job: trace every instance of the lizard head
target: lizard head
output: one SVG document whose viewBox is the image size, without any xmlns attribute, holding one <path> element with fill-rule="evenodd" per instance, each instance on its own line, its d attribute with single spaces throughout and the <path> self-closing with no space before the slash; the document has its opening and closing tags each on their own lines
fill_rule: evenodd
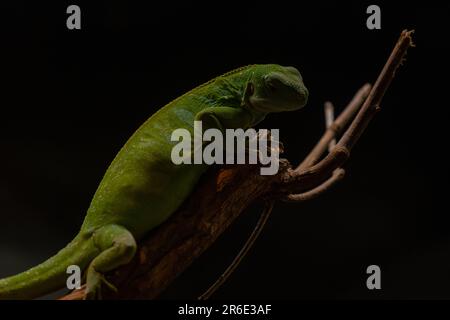
<svg viewBox="0 0 450 320">
<path fill-rule="evenodd" d="M 243 102 L 251 109 L 261 112 L 267 113 L 297 110 L 305 106 L 308 98 L 308 91 L 304 84 L 300 73 L 295 67 L 286 67 L 278 65 L 271 64 L 267 65 L 255 65 L 249 70 L 250 74 L 244 91 Z"/>
</svg>

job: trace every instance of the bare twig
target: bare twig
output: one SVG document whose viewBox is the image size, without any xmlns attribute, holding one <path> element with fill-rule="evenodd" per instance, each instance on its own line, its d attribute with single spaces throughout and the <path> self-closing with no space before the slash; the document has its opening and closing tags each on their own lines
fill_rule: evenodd
<svg viewBox="0 0 450 320">
<path fill-rule="evenodd" d="M 380 103 L 386 91 L 395 75 L 396 70 L 400 66 L 409 47 L 413 46 L 413 44 L 411 36 L 414 31 L 408 31 L 404 30 L 401 35 L 389 58 L 376 81 L 369 95 L 365 101 L 361 109 L 348 129 L 340 140 L 338 145 L 347 147 L 346 148 L 350 151 L 353 147 L 373 117 L 376 112 L 380 110 Z"/>
<path fill-rule="evenodd" d="M 324 105 L 325 123 L 326 128 L 327 130 L 331 128 L 335 120 L 334 115 L 334 106 L 331 102 L 327 101 Z M 330 153 L 335 146 L 336 144 L 336 139 L 335 137 L 329 142 L 328 146 L 328 150 Z"/>
<path fill-rule="evenodd" d="M 345 175 L 345 170 L 341 168 L 337 168 L 332 174 L 330 178 L 318 186 L 308 191 L 298 194 L 290 194 L 280 200 L 288 202 L 299 202 L 308 201 L 318 197 L 329 190 L 333 186 L 342 179 Z M 324 106 L 325 116 L 325 121 L 326 129 L 329 129 L 333 125 L 334 121 L 334 105 L 330 102 L 326 102 Z M 330 153 L 334 147 L 336 143 L 335 139 L 333 139 L 329 142 L 328 149 Z"/>
<path fill-rule="evenodd" d="M 330 175 L 332 171 L 341 166 L 348 158 L 352 149 L 375 114 L 380 108 L 380 104 L 383 97 L 406 53 L 408 48 L 413 46 L 411 35 L 414 31 L 408 31 L 404 30 L 401 34 L 392 52 L 363 105 L 357 114 L 355 118 L 336 146 L 325 158 L 315 165 L 309 168 L 308 165 L 314 162 L 327 146 L 323 143 L 319 143 L 309 155 L 309 160 L 302 163 L 287 180 L 293 182 L 293 186 L 299 186 L 303 185 L 303 188 L 309 189 L 316 186 Z M 334 137 L 331 133 L 327 143 Z M 311 186 L 315 181 L 316 185 Z M 335 123 L 340 119 L 338 118 Z"/>
<path fill-rule="evenodd" d="M 317 144 L 303 161 L 296 170 L 299 171 L 314 165 L 327 149 L 330 141 L 334 139 L 352 119 L 363 103 L 369 93 L 371 89 L 371 84 L 366 84 L 359 89 L 350 102 L 344 110 L 334 122 L 328 128 Z"/>
<path fill-rule="evenodd" d="M 341 168 L 336 168 L 331 177 L 317 187 L 303 193 L 297 194 L 291 194 L 280 200 L 287 202 L 299 202 L 308 201 L 316 198 L 326 192 L 339 181 L 345 176 L 345 170 Z"/>
<path fill-rule="evenodd" d="M 243 259 L 254 244 L 264 227 L 273 209 L 274 201 L 270 199 L 265 205 L 264 210 L 259 219 L 254 229 L 239 253 L 233 261 L 220 277 L 216 281 L 211 287 L 198 298 L 200 300 L 205 300 L 209 299 L 214 292 L 225 282 L 238 266 Z"/>
</svg>

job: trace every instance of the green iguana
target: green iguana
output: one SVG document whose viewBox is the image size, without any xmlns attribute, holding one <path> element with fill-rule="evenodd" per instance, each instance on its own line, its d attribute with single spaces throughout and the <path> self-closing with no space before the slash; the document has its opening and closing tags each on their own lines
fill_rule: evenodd
<svg viewBox="0 0 450 320">
<path fill-rule="evenodd" d="M 67 275 L 66 270 L 69 265 L 76 265 L 86 272 L 86 299 L 99 297 L 102 284 L 113 286 L 104 279 L 105 273 L 129 262 L 133 257 L 137 249 L 136 241 L 165 220 L 180 206 L 193 190 L 197 182 L 208 166 L 204 164 L 200 165 L 174 164 L 171 160 L 171 153 L 174 143 L 171 139 L 171 134 L 175 129 L 184 128 L 193 133 L 195 120 L 203 122 L 203 129 L 214 128 L 222 130 L 252 127 L 264 119 L 267 114 L 277 112 L 298 110 L 307 103 L 308 92 L 297 68 L 270 64 L 268 65 L 252 65 L 236 69 L 195 88 L 166 105 L 148 119 L 131 137 L 122 148 L 107 170 L 94 196 L 79 233 L 65 248 L 46 261 L 22 273 L 0 280 L 0 299 L 26 299 L 35 298 L 61 288 L 65 285 Z"/>
</svg>

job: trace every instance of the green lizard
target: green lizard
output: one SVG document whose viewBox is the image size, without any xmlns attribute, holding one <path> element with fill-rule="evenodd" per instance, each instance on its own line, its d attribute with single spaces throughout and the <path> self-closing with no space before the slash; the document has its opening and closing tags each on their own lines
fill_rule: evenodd
<svg viewBox="0 0 450 320">
<path fill-rule="evenodd" d="M 271 64 L 269 65 L 252 65 L 236 69 L 195 88 L 166 105 L 147 120 L 131 137 L 121 149 L 107 170 L 94 196 L 78 235 L 62 250 L 46 261 L 22 273 L 0 280 L 0 299 L 28 299 L 35 298 L 63 287 L 66 281 L 66 268 L 71 265 L 78 265 L 86 273 L 86 298 L 99 298 L 102 284 L 114 288 L 105 279 L 103 274 L 129 262 L 133 257 L 137 249 L 136 241 L 165 220 L 176 210 L 189 195 L 208 166 L 203 164 L 199 165 L 175 165 L 171 160 L 171 151 L 175 143 L 171 139 L 171 134 L 175 129 L 186 128 L 193 134 L 194 120 L 202 121 L 204 130 L 208 128 L 226 129 L 249 128 L 263 120 L 268 113 L 297 110 L 305 106 L 308 96 L 308 91 L 305 87 L 300 73 L 296 68 Z"/>
</svg>

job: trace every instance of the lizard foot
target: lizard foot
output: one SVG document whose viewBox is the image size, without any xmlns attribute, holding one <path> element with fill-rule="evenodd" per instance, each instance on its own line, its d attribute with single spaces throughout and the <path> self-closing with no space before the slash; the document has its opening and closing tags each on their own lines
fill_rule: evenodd
<svg viewBox="0 0 450 320">
<path fill-rule="evenodd" d="M 84 300 L 102 300 L 102 292 L 101 292 L 103 284 L 116 293 L 118 291 L 116 287 L 108 281 L 106 280 L 105 276 L 101 273 L 92 268 L 91 267 L 88 271 L 86 289 L 85 293 Z"/>
</svg>

